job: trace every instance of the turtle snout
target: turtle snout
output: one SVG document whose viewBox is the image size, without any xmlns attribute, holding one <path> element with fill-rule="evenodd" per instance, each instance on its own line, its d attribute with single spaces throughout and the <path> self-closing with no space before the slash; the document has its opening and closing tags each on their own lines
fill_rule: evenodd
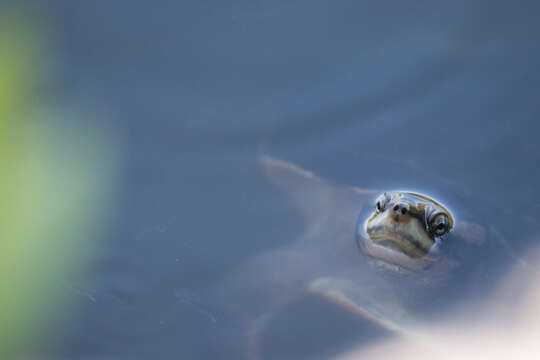
<svg viewBox="0 0 540 360">
<path fill-rule="evenodd" d="M 408 204 L 403 202 L 399 202 L 395 204 L 394 204 L 392 208 L 393 213 L 396 215 L 405 215 L 410 212 L 409 211 L 410 209 Z"/>
</svg>

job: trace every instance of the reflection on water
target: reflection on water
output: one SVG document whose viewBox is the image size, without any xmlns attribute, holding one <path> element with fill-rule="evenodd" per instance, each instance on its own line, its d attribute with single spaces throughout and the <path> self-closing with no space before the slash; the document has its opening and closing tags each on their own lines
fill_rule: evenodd
<svg viewBox="0 0 540 360">
<path fill-rule="evenodd" d="M 53 0 L 46 9 L 28 1 L 25 10 L 41 19 L 50 19 L 55 46 L 49 53 L 59 90 L 51 98 L 67 102 L 94 104 L 97 114 L 105 110 L 127 144 L 120 190 L 109 198 L 118 202 L 110 230 L 88 272 L 72 285 L 80 306 L 69 314 L 69 330 L 58 330 L 42 352 L 44 357 L 101 359 L 192 358 L 241 358 L 245 347 L 237 313 L 229 308 L 248 309 L 257 290 L 244 284 L 240 275 L 257 256 L 285 248 L 301 236 L 306 224 L 290 199 L 267 180 L 258 160 L 262 151 L 298 164 L 333 182 L 377 190 L 408 189 L 430 194 L 451 208 L 457 220 L 479 225 L 486 233 L 485 245 L 499 250 L 478 254 L 478 267 L 473 259 L 459 264 L 463 281 L 453 283 L 456 293 L 434 304 L 433 315 L 446 328 L 445 316 L 466 303 L 488 304 L 503 281 L 537 237 L 540 205 L 536 195 L 540 178 L 537 98 L 540 77 L 537 68 L 540 54 L 534 34 L 539 33 L 536 2 L 497 4 L 488 1 L 456 2 L 447 5 L 310 1 L 298 0 L 293 2 L 199 1 L 165 2 L 155 7 L 139 1 L 129 5 L 102 1 L 87 3 Z M 262 358 L 325 358 L 343 353 L 356 343 L 367 346 L 392 336 L 324 301 L 306 295 L 281 310 L 261 333 Z M 453 243 L 452 251 L 464 249 Z"/>
<path fill-rule="evenodd" d="M 515 358 L 520 359 L 532 359 L 540 356 L 540 347 L 537 341 L 540 331 L 538 308 L 540 304 L 540 290 L 538 286 L 539 254 L 537 245 L 529 250 L 527 265 L 518 262 L 505 278 L 503 278 L 499 287 L 488 299 L 482 302 L 470 303 L 453 311 L 451 315 L 420 330 L 416 333 L 387 341 L 376 342 L 369 346 L 365 346 L 335 358 L 341 360 L 378 359 L 412 359 L 436 357 L 442 359 L 476 359 L 480 358 L 501 359 Z"/>
</svg>

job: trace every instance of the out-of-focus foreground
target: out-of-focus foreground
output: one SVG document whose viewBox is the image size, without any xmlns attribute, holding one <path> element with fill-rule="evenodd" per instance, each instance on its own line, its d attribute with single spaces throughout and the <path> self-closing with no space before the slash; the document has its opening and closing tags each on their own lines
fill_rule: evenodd
<svg viewBox="0 0 540 360">
<path fill-rule="evenodd" d="M 45 28 L 4 8 L 0 13 L 0 277 L 0 359 L 8 359 L 33 357 L 39 353 L 39 348 L 51 337 L 58 336 L 64 319 L 70 310 L 70 298 L 74 298 L 73 281 L 83 271 L 99 241 L 103 227 L 105 195 L 110 195 L 114 154 L 111 149 L 111 142 L 96 127 L 85 120 L 96 120 L 69 105 L 54 91 L 48 67 L 49 46 Z"/>
</svg>

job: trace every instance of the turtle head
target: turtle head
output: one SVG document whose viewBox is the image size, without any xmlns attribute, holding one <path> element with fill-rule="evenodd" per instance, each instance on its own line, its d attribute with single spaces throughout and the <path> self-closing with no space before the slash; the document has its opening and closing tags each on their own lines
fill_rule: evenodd
<svg viewBox="0 0 540 360">
<path fill-rule="evenodd" d="M 377 198 L 374 211 L 365 223 L 365 231 L 370 239 L 364 239 L 364 247 L 370 247 L 371 253 L 378 248 L 379 253 L 390 252 L 400 253 L 399 258 L 404 255 L 410 259 L 419 259 L 427 255 L 439 239 L 452 229 L 454 222 L 452 215 L 445 207 L 436 201 L 424 195 L 408 192 L 386 192 Z"/>
</svg>

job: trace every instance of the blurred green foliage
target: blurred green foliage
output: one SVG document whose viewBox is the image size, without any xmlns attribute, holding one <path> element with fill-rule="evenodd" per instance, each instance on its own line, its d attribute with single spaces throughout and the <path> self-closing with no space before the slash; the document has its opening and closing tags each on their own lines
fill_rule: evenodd
<svg viewBox="0 0 540 360">
<path fill-rule="evenodd" d="M 83 272 L 97 248 L 107 205 L 107 198 L 111 191 L 114 156 L 111 142 L 94 126 L 79 120 L 84 116 L 71 106 L 59 107 L 56 100 L 54 108 L 47 99 L 55 98 L 55 92 L 46 84 L 47 70 L 45 64 L 48 54 L 42 30 L 12 15 L 7 15 L 0 15 L 0 359 L 39 357 L 39 348 L 45 334 L 61 334 L 62 321 L 70 317 L 70 299 L 74 297 L 70 290 L 70 282 Z"/>
</svg>

